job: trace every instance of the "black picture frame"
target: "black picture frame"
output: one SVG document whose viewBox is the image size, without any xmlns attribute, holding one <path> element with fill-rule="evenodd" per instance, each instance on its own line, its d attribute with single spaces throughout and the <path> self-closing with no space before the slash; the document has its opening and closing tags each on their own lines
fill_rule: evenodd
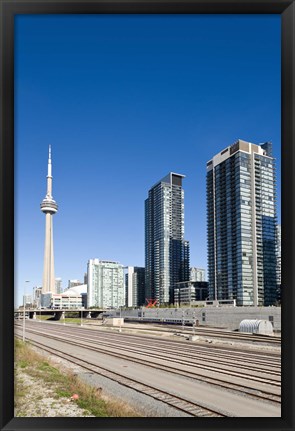
<svg viewBox="0 0 295 431">
<path fill-rule="evenodd" d="M 252 430 L 293 430 L 295 422 L 294 397 L 294 353 L 295 341 L 294 318 L 295 303 L 294 299 L 295 279 L 294 275 L 295 259 L 294 249 L 295 243 L 294 229 L 295 163 L 295 141 L 294 137 L 295 123 L 295 5 L 293 0 L 154 0 L 92 0 L 88 1 L 78 0 L 0 0 L 1 58 L 1 106 L 0 185 L 0 239 L 1 243 L 0 256 L 0 317 L 1 321 L 0 338 L 1 371 L 0 384 L 0 416 L 1 430 L 51 430 L 86 429 L 113 430 L 124 429 L 145 430 L 216 429 L 220 431 L 229 429 Z M 14 418 L 14 387 L 13 382 L 14 360 L 13 338 L 14 328 L 13 310 L 14 306 L 14 113 L 14 15 L 19 14 L 87 14 L 85 13 L 154 14 L 168 13 L 174 14 L 280 14 L 282 25 L 282 217 L 282 309 L 282 418 L 274 418 L 139 418 Z"/>
</svg>

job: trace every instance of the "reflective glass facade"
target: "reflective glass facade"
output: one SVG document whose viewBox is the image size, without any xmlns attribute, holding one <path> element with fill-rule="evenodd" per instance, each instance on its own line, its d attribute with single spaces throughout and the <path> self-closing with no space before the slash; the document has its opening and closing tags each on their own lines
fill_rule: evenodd
<svg viewBox="0 0 295 431">
<path fill-rule="evenodd" d="M 207 163 L 207 223 L 209 298 L 219 300 L 236 299 L 238 305 L 271 305 L 275 303 L 276 280 L 276 238 L 275 234 L 276 224 L 275 168 L 271 150 L 271 143 L 260 145 L 255 145 L 240 140 L 217 155 Z"/>
<path fill-rule="evenodd" d="M 276 231 L 277 251 L 277 302 L 280 303 L 281 301 L 281 225 L 277 225 L 276 227 Z"/>
<path fill-rule="evenodd" d="M 141 267 L 128 267 L 128 271 L 125 275 L 125 290 L 126 288 L 125 297 L 125 305 L 128 307 L 134 307 L 141 306 L 145 304 L 145 268 Z"/>
<path fill-rule="evenodd" d="M 145 294 L 147 299 L 157 299 L 159 304 L 170 303 L 174 303 L 173 295 L 174 287 L 177 282 L 189 280 L 189 242 L 184 240 L 184 192 L 182 188 L 182 181 L 183 175 L 170 173 L 149 190 L 149 195 L 145 202 L 145 256 L 146 278 L 146 289 Z"/>
</svg>

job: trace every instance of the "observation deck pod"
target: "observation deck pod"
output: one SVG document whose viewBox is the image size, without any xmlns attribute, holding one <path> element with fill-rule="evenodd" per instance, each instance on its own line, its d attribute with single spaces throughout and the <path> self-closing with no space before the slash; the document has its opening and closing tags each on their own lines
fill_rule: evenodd
<svg viewBox="0 0 295 431">
<path fill-rule="evenodd" d="M 245 319 L 240 322 L 239 331 L 240 332 L 256 334 L 269 335 L 273 335 L 273 326 L 271 322 L 267 320 L 258 320 Z"/>
<path fill-rule="evenodd" d="M 58 205 L 56 203 L 53 199 L 49 199 L 45 198 L 40 205 L 40 208 L 42 212 L 47 213 L 54 214 L 56 213 L 58 209 Z"/>
</svg>

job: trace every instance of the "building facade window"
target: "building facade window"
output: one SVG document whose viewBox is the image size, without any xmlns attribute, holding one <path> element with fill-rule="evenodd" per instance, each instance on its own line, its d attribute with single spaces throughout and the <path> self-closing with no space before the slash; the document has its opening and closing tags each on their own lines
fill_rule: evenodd
<svg viewBox="0 0 295 431">
<path fill-rule="evenodd" d="M 211 163 L 207 165 L 207 230 L 209 297 L 216 300 L 236 299 L 238 305 L 271 305 L 275 303 L 276 297 L 276 285 L 275 281 L 277 276 L 275 230 L 276 226 L 275 164 L 271 150 L 271 143 L 255 145 L 240 140 L 229 148 L 229 152 L 224 151 L 214 156 Z"/>
<path fill-rule="evenodd" d="M 174 289 L 177 282 L 189 280 L 189 242 L 184 240 L 184 192 L 182 188 L 182 180 L 185 176 L 178 174 L 170 173 L 149 190 L 148 197 L 145 202 L 145 287 L 145 295 L 147 299 L 157 300 L 159 304 L 163 304 L 174 303 Z"/>
<path fill-rule="evenodd" d="M 120 263 L 111 261 L 105 261 L 97 259 L 91 259 L 88 261 L 87 282 L 88 280 L 87 289 L 87 297 L 88 307 L 111 308 L 117 308 L 125 305 L 124 278 L 124 268 Z"/>
</svg>

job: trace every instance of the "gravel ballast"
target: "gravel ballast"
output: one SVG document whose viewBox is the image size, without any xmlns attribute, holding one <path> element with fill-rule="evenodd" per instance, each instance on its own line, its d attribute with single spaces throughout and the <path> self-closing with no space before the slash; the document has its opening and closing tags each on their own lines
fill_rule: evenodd
<svg viewBox="0 0 295 431">
<path fill-rule="evenodd" d="M 39 380 L 27 374 L 24 370 L 17 368 L 15 378 L 20 392 L 21 390 L 21 395 L 18 400 L 18 406 L 15 410 L 15 416 L 18 417 L 95 417 L 84 409 L 80 408 L 76 403 L 69 398 L 63 397 L 56 397 L 55 391 Z"/>
<path fill-rule="evenodd" d="M 148 417 L 191 417 L 189 415 L 164 403 L 144 394 L 122 385 L 108 378 L 91 372 L 87 372 L 81 367 L 61 358 L 51 355 L 39 348 L 31 346 L 33 350 L 42 355 L 53 364 L 53 366 L 61 370 L 70 371 L 76 375 L 82 382 L 97 389 L 100 396 L 107 401 L 112 400 L 122 402 L 138 412 L 141 416 Z M 21 406 L 21 414 L 17 416 L 39 416 L 50 417 L 59 416 L 82 417 L 94 417 L 80 408 L 74 402 L 66 398 L 53 399 L 55 392 L 45 387 L 44 383 L 27 375 L 23 370 L 17 369 L 17 379 L 24 379 L 24 383 L 28 386 L 28 393 L 24 398 L 24 408 Z M 26 409 L 25 405 L 30 405 L 30 409 Z"/>
</svg>

